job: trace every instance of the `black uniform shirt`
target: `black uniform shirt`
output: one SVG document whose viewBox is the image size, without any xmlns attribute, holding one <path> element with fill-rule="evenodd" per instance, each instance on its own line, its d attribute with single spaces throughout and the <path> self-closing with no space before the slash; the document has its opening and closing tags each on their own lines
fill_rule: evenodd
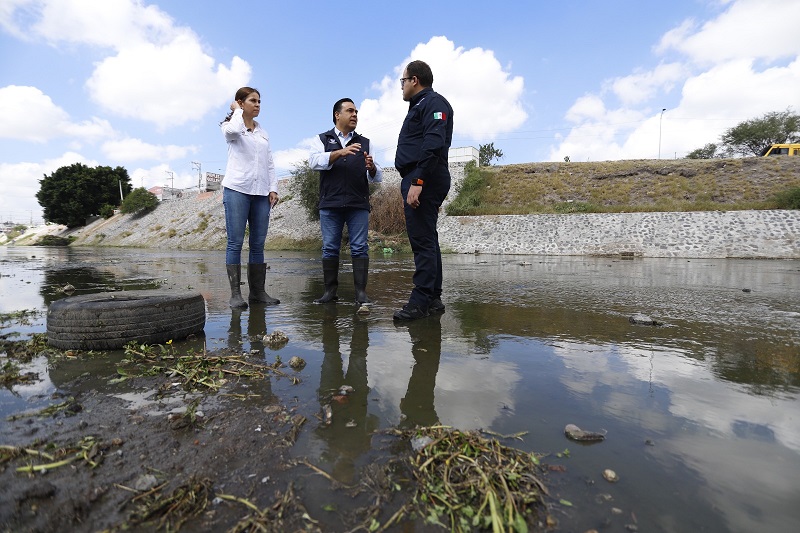
<svg viewBox="0 0 800 533">
<path fill-rule="evenodd" d="M 435 183 L 437 174 L 441 172 L 449 173 L 448 166 L 448 152 L 452 141 L 453 125 L 453 111 L 448 101 L 430 88 L 425 88 L 414 96 L 409 103 L 409 110 L 399 134 L 395 160 L 395 167 L 403 178 L 422 179 L 426 184 Z"/>
</svg>

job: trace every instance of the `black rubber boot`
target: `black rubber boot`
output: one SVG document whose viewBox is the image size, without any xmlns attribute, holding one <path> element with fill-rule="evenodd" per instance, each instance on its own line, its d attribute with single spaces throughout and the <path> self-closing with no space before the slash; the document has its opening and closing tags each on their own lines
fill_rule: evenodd
<svg viewBox="0 0 800 533">
<path fill-rule="evenodd" d="M 266 263 L 256 264 L 249 263 L 247 273 L 249 288 L 249 302 L 262 303 L 266 305 L 275 305 L 281 303 L 278 299 L 270 297 L 265 291 Z"/>
<path fill-rule="evenodd" d="M 322 258 L 323 276 L 325 289 L 324 293 L 321 297 L 314 300 L 314 303 L 320 304 L 338 300 L 337 292 L 338 284 L 339 257 L 335 258 Z"/>
<path fill-rule="evenodd" d="M 368 277 L 369 257 L 359 257 L 352 259 L 355 294 L 355 303 L 364 304 L 372 303 L 366 293 L 366 288 Z"/>
<path fill-rule="evenodd" d="M 231 291 L 230 306 L 233 309 L 245 309 L 249 306 L 244 300 L 241 294 L 241 265 L 237 264 L 227 264 L 226 269 Z"/>
</svg>

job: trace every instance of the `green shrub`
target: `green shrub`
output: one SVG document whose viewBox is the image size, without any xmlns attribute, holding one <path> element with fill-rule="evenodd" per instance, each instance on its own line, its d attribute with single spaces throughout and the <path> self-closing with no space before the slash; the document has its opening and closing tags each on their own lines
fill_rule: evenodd
<svg viewBox="0 0 800 533">
<path fill-rule="evenodd" d="M 291 173 L 293 179 L 289 187 L 291 192 L 299 198 L 299 203 L 304 208 L 310 220 L 319 220 L 319 188 L 320 180 L 318 171 L 312 170 L 307 160 L 295 165 Z"/>
<path fill-rule="evenodd" d="M 487 184 L 487 179 L 483 171 L 474 164 L 474 162 L 468 162 L 464 169 L 464 178 L 453 201 L 446 207 L 446 213 L 452 216 L 467 215 L 474 214 L 474 210 L 481 204 L 482 196 Z"/>
<path fill-rule="evenodd" d="M 115 206 L 108 204 L 104 204 L 101 208 L 99 212 L 99 215 L 104 218 L 107 219 L 112 217 L 116 208 Z"/>
<path fill-rule="evenodd" d="M 128 214 L 132 213 L 136 213 L 149 210 L 158 206 L 159 202 L 157 197 L 142 187 L 135 189 L 124 199 L 120 208 L 122 213 Z"/>
<path fill-rule="evenodd" d="M 778 209 L 800 209 L 800 187 L 795 187 L 782 192 L 776 195 L 775 200 Z"/>
</svg>

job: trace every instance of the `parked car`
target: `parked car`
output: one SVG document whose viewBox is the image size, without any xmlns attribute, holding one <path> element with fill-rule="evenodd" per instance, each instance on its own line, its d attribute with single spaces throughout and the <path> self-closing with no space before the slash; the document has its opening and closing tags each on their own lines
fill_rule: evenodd
<svg viewBox="0 0 800 533">
<path fill-rule="evenodd" d="M 763 155 L 764 156 L 786 155 L 793 156 L 800 156 L 800 143 L 794 143 L 788 144 L 774 144 L 765 151 Z"/>
</svg>

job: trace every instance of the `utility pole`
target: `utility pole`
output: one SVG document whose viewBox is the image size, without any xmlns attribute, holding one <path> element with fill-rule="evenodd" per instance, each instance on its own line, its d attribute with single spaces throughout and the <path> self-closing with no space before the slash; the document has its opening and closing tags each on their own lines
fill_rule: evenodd
<svg viewBox="0 0 800 533">
<path fill-rule="evenodd" d="M 201 185 L 202 177 L 201 168 L 201 164 L 202 163 L 193 161 L 191 162 L 193 170 L 197 170 L 198 172 L 198 193 L 201 192 Z"/>
<path fill-rule="evenodd" d="M 660 161 L 661 151 L 661 133 L 662 129 L 661 127 L 663 120 L 663 115 L 667 108 L 663 108 L 661 111 L 659 126 L 659 143 L 658 154 L 658 158 Z"/>
<path fill-rule="evenodd" d="M 171 180 L 170 191 L 170 199 L 174 198 L 174 173 L 171 171 L 165 171 L 166 173 L 170 175 Z"/>
</svg>

